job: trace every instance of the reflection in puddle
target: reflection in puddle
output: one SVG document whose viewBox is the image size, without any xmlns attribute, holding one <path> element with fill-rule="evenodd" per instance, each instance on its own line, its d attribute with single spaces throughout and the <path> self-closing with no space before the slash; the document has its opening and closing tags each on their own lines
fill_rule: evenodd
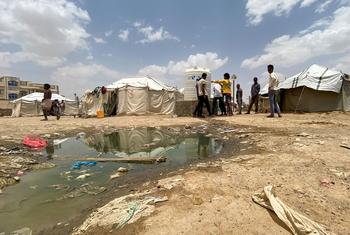
<svg viewBox="0 0 350 235">
<path fill-rule="evenodd" d="M 215 156 L 222 148 L 221 144 L 213 139 L 202 134 L 195 133 L 190 135 L 183 135 L 178 133 L 151 128 L 135 128 L 137 129 L 123 130 L 108 134 L 100 134 L 52 141 L 43 153 L 57 166 L 51 169 L 36 171 L 26 174 L 19 184 L 6 188 L 0 198 L 0 232 L 10 232 L 25 227 L 31 228 L 34 234 L 45 228 L 70 219 L 81 213 L 83 209 L 93 206 L 96 202 L 99 194 L 112 189 L 117 185 L 127 184 L 136 180 L 147 180 L 152 175 L 158 174 L 183 167 L 196 160 Z M 126 157 L 157 157 L 164 156 L 168 159 L 165 163 L 151 165 L 116 163 L 99 163 L 95 166 L 83 167 L 79 170 L 71 170 L 72 165 L 79 159 L 86 157 Z M 120 166 L 126 168 L 130 171 L 121 177 L 110 181 L 110 175 L 115 173 Z"/>
</svg>

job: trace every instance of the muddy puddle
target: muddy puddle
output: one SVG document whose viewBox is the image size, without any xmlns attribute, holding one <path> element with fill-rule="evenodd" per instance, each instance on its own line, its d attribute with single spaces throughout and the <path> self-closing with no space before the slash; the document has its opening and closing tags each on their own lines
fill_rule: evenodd
<svg viewBox="0 0 350 235">
<path fill-rule="evenodd" d="M 184 167 L 196 161 L 213 158 L 218 155 L 223 148 L 223 143 L 204 133 L 179 133 L 170 129 L 164 130 L 153 128 L 136 128 L 105 134 L 84 135 L 83 133 L 75 137 L 51 141 L 50 146 L 43 150 L 43 154 L 48 158 L 50 163 L 56 164 L 54 168 L 30 172 L 21 177 L 21 183 L 5 188 L 0 196 L 0 233 L 10 234 L 12 231 L 27 227 L 36 234 L 44 229 L 57 225 L 65 226 L 65 222 L 79 215 L 84 209 L 93 207 L 97 202 L 100 196 L 123 185 L 128 184 L 134 179 L 142 179 L 146 182 L 152 174 L 161 174 Z M 71 169 L 78 159 L 89 157 L 110 158 L 131 157 L 158 157 L 160 156 L 166 157 L 166 162 L 154 164 L 103 163 L 99 162 L 92 166 L 83 166 L 79 169 Z M 110 176 L 121 166 L 129 171 L 120 177 L 111 180 Z"/>
</svg>

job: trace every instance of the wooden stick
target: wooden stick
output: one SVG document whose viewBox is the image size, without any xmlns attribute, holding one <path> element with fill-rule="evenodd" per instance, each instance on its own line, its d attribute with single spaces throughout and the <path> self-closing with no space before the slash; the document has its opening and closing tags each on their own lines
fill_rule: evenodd
<svg viewBox="0 0 350 235">
<path fill-rule="evenodd" d="M 166 157 L 159 157 L 155 158 L 145 157 L 132 157 L 114 158 L 104 158 L 100 157 L 102 158 L 91 158 L 79 159 L 79 161 L 87 161 L 106 162 L 110 162 L 129 163 L 150 164 L 158 163 L 167 161 L 166 160 Z"/>
<path fill-rule="evenodd" d="M 348 146 L 343 144 L 339 146 L 345 148 L 347 149 L 350 149 L 350 146 Z"/>
</svg>

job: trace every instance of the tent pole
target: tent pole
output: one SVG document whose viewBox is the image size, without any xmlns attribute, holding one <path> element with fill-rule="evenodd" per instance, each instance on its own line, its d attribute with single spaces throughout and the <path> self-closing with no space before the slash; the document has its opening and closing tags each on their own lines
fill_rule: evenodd
<svg viewBox="0 0 350 235">
<path fill-rule="evenodd" d="M 304 91 L 305 87 L 304 85 L 303 88 L 299 97 L 298 102 L 295 109 L 294 113 L 296 113 L 297 110 L 301 101 L 302 95 Z"/>
</svg>

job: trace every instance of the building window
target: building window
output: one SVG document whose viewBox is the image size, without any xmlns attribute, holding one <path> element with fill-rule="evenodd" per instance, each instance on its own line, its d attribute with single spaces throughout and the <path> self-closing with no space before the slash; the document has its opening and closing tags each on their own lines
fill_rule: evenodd
<svg viewBox="0 0 350 235">
<path fill-rule="evenodd" d="M 0 89 L 0 95 L 4 94 L 4 90 L 2 89 Z"/>
<path fill-rule="evenodd" d="M 20 91 L 20 97 L 26 96 L 28 93 L 25 91 Z"/>
<path fill-rule="evenodd" d="M 18 95 L 17 97 L 17 94 L 13 93 L 10 93 L 8 96 L 9 100 L 13 100 L 17 99 Z"/>
<path fill-rule="evenodd" d="M 20 85 L 25 86 L 27 86 L 27 82 L 23 81 L 20 81 Z"/>
<path fill-rule="evenodd" d="M 17 81 L 8 81 L 8 86 L 12 86 L 13 87 L 17 86 Z"/>
</svg>

